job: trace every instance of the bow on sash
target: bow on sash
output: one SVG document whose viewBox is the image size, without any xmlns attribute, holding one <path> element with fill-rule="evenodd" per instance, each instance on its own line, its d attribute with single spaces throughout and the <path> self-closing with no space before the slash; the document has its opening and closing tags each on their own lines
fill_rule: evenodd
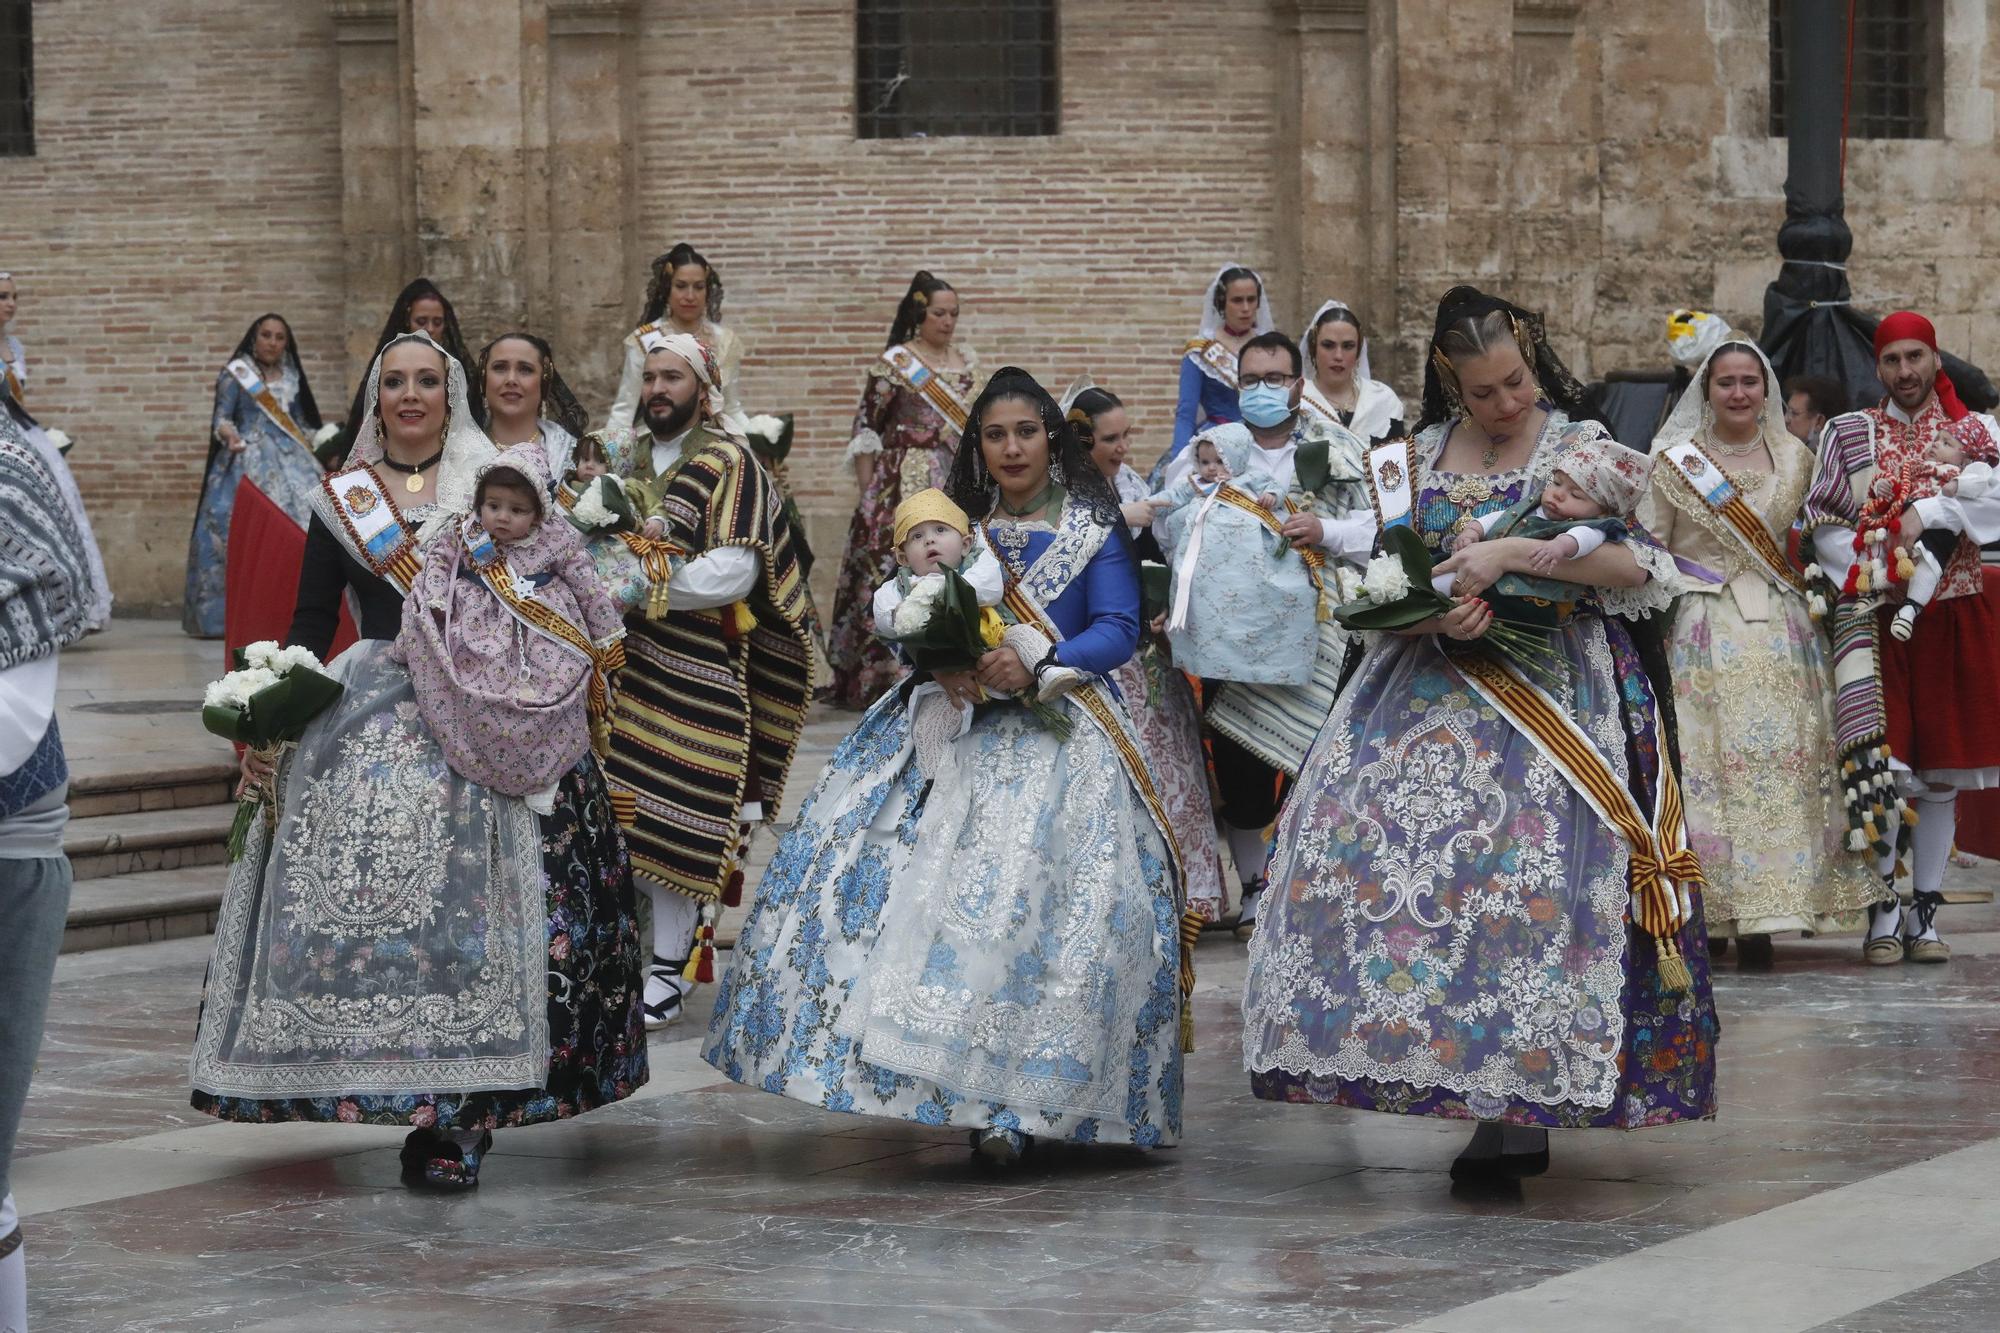
<svg viewBox="0 0 2000 1333">
<path fill-rule="evenodd" d="M 672 574 L 671 557 L 686 553 L 672 541 L 647 537 L 640 533 L 620 530 L 612 534 L 625 544 L 635 557 L 648 583 L 646 614 L 648 618 L 658 620 L 669 610 L 670 582 Z M 557 486 L 556 497 L 566 510 L 574 510 L 578 497 L 567 485 Z"/>
<path fill-rule="evenodd" d="M 1670 757 L 1661 749 L 1653 818 L 1649 821 L 1593 742 L 1552 699 L 1505 662 L 1476 651 L 1452 656 L 1451 661 L 1470 685 L 1543 753 L 1591 808 L 1628 844 L 1633 919 L 1657 944 L 1661 982 L 1670 990 L 1688 991 L 1693 977 L 1677 946 L 1677 932 L 1693 918 L 1693 901 L 1687 886 L 1704 883 L 1699 858 L 1687 847 L 1681 793 Z"/>
</svg>

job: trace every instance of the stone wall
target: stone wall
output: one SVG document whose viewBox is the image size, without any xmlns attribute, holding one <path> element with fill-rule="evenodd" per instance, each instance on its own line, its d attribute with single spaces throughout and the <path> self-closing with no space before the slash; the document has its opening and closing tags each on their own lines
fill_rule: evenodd
<svg viewBox="0 0 2000 1333">
<path fill-rule="evenodd" d="M 1281 326 L 1289 331 L 1326 295 L 1345 297 L 1376 325 L 1376 369 L 1413 399 L 1430 312 L 1444 286 L 1473 280 L 1540 308 L 1579 373 L 1659 362 L 1662 314 L 1676 304 L 1706 305 L 1754 327 L 1782 213 L 1783 142 L 1766 137 L 1766 0 L 1063 0 L 1062 133 L 1050 139 L 855 140 L 851 6 L 826 0 L 163 0 L 137 9 L 45 0 L 35 6 L 40 155 L 0 161 L 0 263 L 20 274 L 36 404 L 79 439 L 77 467 L 125 605 L 167 607 L 176 599 L 215 368 L 250 316 L 275 305 L 294 320 L 323 406 L 344 405 L 390 298 L 409 276 L 429 271 L 457 302 L 472 342 L 519 324 L 551 333 L 571 379 L 600 418 L 651 256 L 692 239 L 724 272 L 728 319 L 747 341 L 743 394 L 749 410 L 800 414 L 794 477 L 828 585 L 852 499 L 840 456 L 863 375 L 912 270 L 928 266 L 961 288 L 964 335 L 988 366 L 1018 362 L 1058 387 L 1084 369 L 1132 403 L 1144 454 L 1168 440 L 1177 350 L 1194 325 L 1201 283 L 1227 258 L 1267 268 Z M 1849 145 L 1848 198 L 1858 302 L 1930 309 L 1956 351 L 2000 365 L 2000 315 L 1985 295 L 2000 275 L 2000 168 L 1992 142 L 2000 33 L 1980 0 L 1949 0 L 1944 140 Z"/>
</svg>

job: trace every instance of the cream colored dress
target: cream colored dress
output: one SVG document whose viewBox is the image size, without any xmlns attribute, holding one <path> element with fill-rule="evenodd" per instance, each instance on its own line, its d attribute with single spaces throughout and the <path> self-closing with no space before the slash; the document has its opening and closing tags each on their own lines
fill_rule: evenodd
<svg viewBox="0 0 2000 1333">
<path fill-rule="evenodd" d="M 1679 733 L 1680 769 L 1691 841 L 1707 877 L 1706 914 L 1710 935 L 1727 936 L 1859 928 L 1865 907 L 1887 896 L 1882 881 L 1860 856 L 1845 849 L 1829 712 L 1833 686 L 1827 645 L 1809 618 L 1803 594 L 1775 583 L 1739 537 L 1685 485 L 1673 467 L 1660 463 L 1639 510 L 1639 519 L 1672 554 L 1724 577 L 1719 585 L 1691 579 L 1674 609 L 1669 649 Z M 1725 472 L 1783 550 L 1811 477 L 1814 456 L 1786 433 L 1766 431 L 1774 472 Z"/>
</svg>

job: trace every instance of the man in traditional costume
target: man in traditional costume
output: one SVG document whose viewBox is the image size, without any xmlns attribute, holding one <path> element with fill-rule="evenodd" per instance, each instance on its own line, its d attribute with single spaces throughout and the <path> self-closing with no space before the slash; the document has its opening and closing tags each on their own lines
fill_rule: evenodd
<svg viewBox="0 0 2000 1333">
<path fill-rule="evenodd" d="M 1963 406 L 1939 359 L 1935 331 L 1928 319 L 1907 310 L 1886 317 L 1873 340 L 1887 397 L 1881 404 L 1830 421 L 1805 509 L 1806 533 L 1817 562 L 1809 572 L 1826 607 L 1835 663 L 1835 726 L 1852 848 L 1874 851 L 1879 871 L 1893 883 L 1901 850 L 1909 849 L 1913 892 L 1908 910 L 1893 899 L 1872 912 L 1863 954 L 1871 964 L 1944 963 L 1951 956 L 1934 923 L 1954 836 L 1956 793 L 2000 783 L 2000 704 L 1991 685 L 2000 670 L 2000 622 L 1984 596 L 1978 537 L 2000 535 L 2000 498 L 1921 497 L 1907 503 L 1897 492 L 1906 467 L 1940 441 L 1962 451 L 1965 461 L 2000 462 L 2000 426 Z M 1941 527 L 1961 535 L 1936 593 L 1907 642 L 1888 635 L 1900 553 L 1923 529 Z"/>
<path fill-rule="evenodd" d="M 633 441 L 633 477 L 644 483 L 645 515 L 665 520 L 667 538 L 690 557 L 671 577 L 668 611 L 657 619 L 636 613 L 628 619 L 627 664 L 618 682 L 608 774 L 635 870 L 654 907 L 654 947 L 644 998 L 650 1029 L 678 1021 L 686 992 L 711 977 L 715 909 L 738 902 L 742 885 L 741 859 L 751 825 L 775 816 L 807 708 L 813 676 L 812 605 L 797 561 L 792 529 L 769 478 L 745 444 L 720 427 L 723 404 L 714 354 L 689 334 L 655 332 L 648 334 L 643 378 L 645 430 Z"/>
<path fill-rule="evenodd" d="M 1378 530 L 1364 475 L 1364 441 L 1335 421 L 1300 410 L 1306 372 L 1300 350 L 1283 333 L 1265 332 L 1245 342 L 1240 352 L 1242 421 L 1216 424 L 1195 437 L 1214 443 L 1233 480 L 1211 496 L 1184 505 L 1167 521 L 1165 541 L 1176 569 L 1168 630 L 1177 666 L 1204 680 L 1204 700 L 1222 822 L 1241 888 L 1237 931 L 1254 927 L 1264 887 L 1269 834 L 1288 784 L 1332 708 L 1349 638 L 1328 613 L 1358 590 L 1358 575 L 1373 549 Z M 1196 458 L 1191 448 L 1167 465 L 1168 495 L 1177 495 Z M 1272 559 L 1279 541 L 1298 552 L 1298 561 Z"/>
</svg>

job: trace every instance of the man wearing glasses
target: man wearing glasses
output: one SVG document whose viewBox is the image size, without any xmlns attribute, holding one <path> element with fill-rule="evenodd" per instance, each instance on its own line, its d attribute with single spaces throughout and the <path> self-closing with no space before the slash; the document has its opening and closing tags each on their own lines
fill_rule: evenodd
<svg viewBox="0 0 2000 1333">
<path fill-rule="evenodd" d="M 1169 490 L 1192 469 L 1201 441 L 1212 443 L 1232 478 L 1219 494 L 1179 507 L 1167 524 L 1179 609 L 1169 630 L 1177 664 L 1201 677 L 1226 838 L 1243 888 L 1237 933 L 1253 927 L 1263 889 L 1268 836 L 1286 788 L 1333 704 L 1346 633 L 1321 616 L 1352 593 L 1375 544 L 1376 518 L 1364 481 L 1365 444 L 1348 429 L 1300 411 L 1304 366 L 1299 348 L 1287 335 L 1273 330 L 1246 341 L 1238 356 L 1240 422 L 1221 424 L 1199 434 L 1168 469 Z M 1288 542 L 1299 559 L 1273 559 L 1278 538 Z"/>
</svg>

